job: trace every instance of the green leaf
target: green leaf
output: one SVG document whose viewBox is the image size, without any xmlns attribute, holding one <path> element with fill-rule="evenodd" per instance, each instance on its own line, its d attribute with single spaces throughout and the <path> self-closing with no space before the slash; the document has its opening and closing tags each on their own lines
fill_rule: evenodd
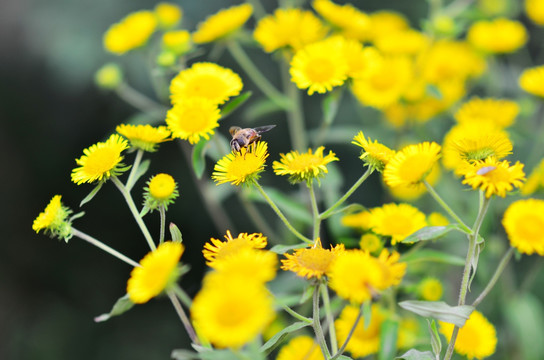
<svg viewBox="0 0 544 360">
<path fill-rule="evenodd" d="M 177 225 L 172 222 L 169 224 L 169 228 L 171 236 L 172 241 L 182 243 L 183 241 L 182 234 Z"/>
<path fill-rule="evenodd" d="M 400 307 L 424 317 L 431 317 L 445 322 L 454 324 L 460 327 L 462 327 L 474 309 L 474 306 L 464 305 L 453 307 L 442 301 L 435 302 L 429 301 L 414 301 L 403 301 L 399 303 Z"/>
<path fill-rule="evenodd" d="M 251 91 L 248 91 L 236 97 L 230 101 L 221 108 L 221 119 L 223 119 L 227 117 L 234 111 L 244 103 L 251 97 L 252 93 Z"/>
<path fill-rule="evenodd" d="M 310 244 L 304 243 L 299 243 L 301 244 L 291 245 L 276 245 L 271 248 L 270 251 L 281 255 L 291 250 L 303 248 L 308 246 Z"/>
<path fill-rule="evenodd" d="M 313 222 L 313 217 L 305 206 L 295 201 L 289 196 L 275 189 L 267 187 L 263 187 L 265 191 L 276 204 L 287 216 L 294 220 L 300 221 L 310 226 Z M 266 200 L 256 191 L 248 192 L 248 198 L 254 201 L 265 202 Z"/>
<path fill-rule="evenodd" d="M 365 209 L 367 208 L 360 204 L 349 204 L 349 205 L 339 208 L 331 212 L 328 217 L 333 216 L 333 215 L 346 212 L 349 213 L 361 211 L 367 210 Z"/>
<path fill-rule="evenodd" d="M 205 153 L 208 147 L 209 140 L 202 139 L 193 147 L 192 158 L 192 163 L 194 172 L 198 179 L 202 178 L 205 168 Z"/>
<path fill-rule="evenodd" d="M 453 230 L 462 231 L 459 225 L 455 224 L 444 226 L 428 226 L 421 229 L 410 235 L 401 241 L 404 243 L 413 243 L 421 241 L 427 241 L 432 240 L 444 235 L 449 232 Z"/>
<path fill-rule="evenodd" d="M 411 349 L 404 354 L 400 356 L 395 358 L 397 360 L 436 360 L 436 359 L 430 351 L 426 351 L 424 352 L 413 349 Z"/>
<path fill-rule="evenodd" d="M 479 258 L 480 254 L 483 249 L 485 245 L 482 238 L 480 242 L 480 236 L 478 236 L 478 241 L 475 250 L 474 256 L 472 257 L 471 264 L 471 275 L 468 282 L 467 287 L 468 285 L 468 289 L 470 292 L 472 282 L 476 274 L 476 271 L 478 266 Z"/>
<path fill-rule="evenodd" d="M 323 100 L 322 106 L 323 110 L 323 123 L 327 125 L 331 125 L 338 111 L 343 91 L 341 87 L 329 93 Z"/>
<path fill-rule="evenodd" d="M 69 220 L 71 222 L 75 220 L 84 216 L 86 212 L 82 211 L 80 212 L 79 212 L 71 216 Z"/>
<path fill-rule="evenodd" d="M 113 306 L 111 312 L 103 314 L 96 317 L 94 319 L 95 322 L 103 322 L 108 320 L 112 317 L 120 315 L 131 309 L 135 305 L 129 298 L 128 294 L 127 294 L 120 298 L 119 298 Z"/>
<path fill-rule="evenodd" d="M 433 319 L 431 320 L 427 319 L 429 331 L 431 336 L 431 346 L 434 354 L 437 359 L 440 359 L 440 357 L 442 346 L 441 339 L 439 335 L 435 320 Z"/>
<path fill-rule="evenodd" d="M 146 205 L 144 205 L 141 210 L 139 214 L 140 218 L 142 218 L 149 213 L 151 209 Z"/>
<path fill-rule="evenodd" d="M 382 323 L 380 331 L 380 345 L 378 355 L 378 360 L 388 360 L 392 359 L 395 355 L 397 351 L 397 337 L 399 324 L 398 321 L 391 319 L 387 319 Z"/>
<path fill-rule="evenodd" d="M 402 255 L 400 260 L 407 263 L 426 262 L 434 262 L 447 264 L 459 266 L 465 266 L 465 259 L 461 257 L 442 252 L 437 250 L 427 249 L 418 249 L 417 251 Z"/>
<path fill-rule="evenodd" d="M 144 160 L 146 161 L 142 161 L 138 167 L 130 184 L 127 184 L 127 190 L 130 191 L 136 182 L 148 171 L 150 164 L 150 160 Z"/>
<path fill-rule="evenodd" d="M 365 301 L 367 302 L 363 303 L 362 307 L 364 322 L 364 330 L 366 330 L 370 324 L 371 320 L 371 301 Z"/>
<path fill-rule="evenodd" d="M 177 360 L 199 360 L 201 359 L 199 354 L 195 352 L 189 350 L 181 349 L 174 349 L 171 354 L 171 358 Z"/>
<path fill-rule="evenodd" d="M 310 323 L 302 322 L 296 322 L 276 333 L 270 340 L 268 340 L 265 344 L 261 346 L 260 351 L 266 354 L 268 354 L 276 348 L 286 336 L 292 332 L 297 331 L 307 326 L 311 325 Z"/>
<path fill-rule="evenodd" d="M 432 97 L 438 100 L 442 100 L 443 98 L 443 96 L 440 90 L 437 86 L 431 84 L 427 84 L 426 89 L 426 93 Z"/>
<path fill-rule="evenodd" d="M 284 111 L 284 109 L 274 102 L 265 97 L 260 99 L 252 101 L 245 112 L 244 116 L 248 121 L 253 122 L 263 117 L 271 114 L 275 112 Z"/>
<path fill-rule="evenodd" d="M 93 199 L 94 197 L 99 191 L 104 183 L 105 182 L 99 182 L 87 196 L 81 201 L 80 206 L 81 207 L 85 204 Z"/>
<path fill-rule="evenodd" d="M 508 328 L 512 330 L 511 333 L 517 340 L 521 351 L 518 358 L 525 359 L 544 359 L 544 343 L 542 340 L 542 335 L 544 332 L 544 307 L 542 301 L 530 293 L 524 293 L 514 297 L 506 304 L 504 314 L 509 325 Z"/>
</svg>

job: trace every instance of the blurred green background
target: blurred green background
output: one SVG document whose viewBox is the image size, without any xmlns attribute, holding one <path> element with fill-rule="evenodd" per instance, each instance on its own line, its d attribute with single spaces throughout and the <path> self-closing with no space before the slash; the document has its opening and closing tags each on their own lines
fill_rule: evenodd
<svg viewBox="0 0 544 360">
<path fill-rule="evenodd" d="M 99 324 L 93 322 L 94 317 L 109 310 L 116 299 L 124 294 L 131 268 L 74 237 L 68 245 L 34 233 L 31 228 L 32 222 L 55 194 L 63 194 L 63 202 L 77 212 L 79 202 L 93 187 L 88 185 L 75 186 L 70 180 L 70 172 L 83 149 L 104 138 L 137 111 L 112 94 L 97 89 L 93 82 L 94 72 L 103 64 L 116 59 L 102 49 L 102 35 L 107 28 L 130 12 L 155 7 L 156 1 L 133 0 L 129 1 L 10 0 L 0 2 L 0 162 L 2 166 L 2 210 L 3 248 L 0 252 L 0 359 L 168 359 L 172 349 L 188 347 L 188 339 L 170 304 L 162 298 L 133 309 L 121 317 Z M 182 259 L 193 267 L 181 284 L 191 296 L 198 290 L 204 266 L 201 254 L 202 245 L 211 237 L 221 238 L 227 229 L 214 229 L 195 187 L 191 171 L 175 143 L 162 144 L 160 151 L 152 155 L 150 175 L 159 172 L 170 172 L 180 185 L 180 198 L 169 212 L 169 221 L 175 221 L 189 245 Z M 93 201 L 82 208 L 88 214 L 74 225 L 137 260 L 147 252 L 146 245 L 120 195 L 111 184 L 107 184 Z M 394 9 L 406 15 L 418 29 L 418 19 L 427 13 L 427 1 L 353 1 L 362 10 Z M 209 14 L 241 1 L 206 0 L 177 2 L 184 10 L 184 27 L 191 30 Z M 130 56 L 121 60 L 127 69 L 127 77 L 133 86 L 152 97 L 152 93 L 143 58 Z M 284 114 L 276 113 L 259 124 L 278 124 L 278 129 L 270 133 L 270 142 L 274 153 L 289 151 Z M 368 190 L 353 199 L 371 207 L 381 202 L 379 181 L 375 178 L 370 183 L 378 192 Z M 232 203 L 230 215 L 239 231 L 250 232 L 259 230 L 237 215 L 238 204 Z M 249 51 L 263 68 L 270 65 L 270 60 L 261 50 Z M 219 61 L 221 65 L 239 69 L 226 53 Z M 152 230 L 158 230 L 158 216 L 150 216 L 145 219 Z M 315 96 L 306 103 L 310 116 L 319 105 Z M 347 184 L 352 183 L 359 175 L 358 171 L 345 174 Z M 516 337 L 511 329 L 500 334 L 502 340 Z M 277 2 L 265 0 L 264 4 L 269 11 L 277 6 Z M 526 301 L 540 301 L 544 296 L 541 286 L 536 297 Z M 228 125 L 239 125 L 242 119 L 228 118 Z M 507 281 L 516 281 L 514 271 L 510 272 Z M 250 80 L 245 80 L 245 89 L 253 89 Z M 342 160 L 345 148 L 336 150 Z M 503 311 L 494 307 L 496 318 Z"/>
</svg>

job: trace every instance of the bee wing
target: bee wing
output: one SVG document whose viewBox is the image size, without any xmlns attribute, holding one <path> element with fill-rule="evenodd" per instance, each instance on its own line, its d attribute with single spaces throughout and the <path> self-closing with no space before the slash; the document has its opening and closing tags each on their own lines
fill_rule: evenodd
<svg viewBox="0 0 544 360">
<path fill-rule="evenodd" d="M 255 131 L 259 134 L 266 132 L 277 126 L 275 125 L 265 125 L 267 126 L 263 126 L 254 128 Z"/>
<path fill-rule="evenodd" d="M 234 136 L 237 132 L 241 130 L 242 128 L 237 126 L 233 126 L 229 128 L 229 133 L 232 135 L 230 136 Z"/>
</svg>

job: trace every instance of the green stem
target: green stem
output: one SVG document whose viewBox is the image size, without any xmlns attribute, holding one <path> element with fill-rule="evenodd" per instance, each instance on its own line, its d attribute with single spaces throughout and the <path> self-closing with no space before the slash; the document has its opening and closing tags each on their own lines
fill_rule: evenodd
<svg viewBox="0 0 544 360">
<path fill-rule="evenodd" d="M 313 319 L 306 317 L 300 314 L 292 309 L 288 306 L 284 304 L 279 304 L 282 308 L 285 311 L 296 319 L 302 321 L 302 322 L 311 323 L 313 322 Z"/>
<path fill-rule="evenodd" d="M 329 328 L 329 337 L 331 348 L 332 353 L 337 353 L 338 349 L 338 344 L 337 342 L 333 315 L 331 310 L 330 301 L 328 290 L 326 286 L 321 285 L 321 293 L 323 300 L 324 308 L 326 313 L 326 317 Z"/>
<path fill-rule="evenodd" d="M 134 267 L 140 267 L 140 264 L 129 258 L 121 253 L 106 245 L 100 241 L 72 227 L 71 232 L 73 235 L 97 247 L 115 257 Z"/>
<path fill-rule="evenodd" d="M 142 112 L 150 114 L 166 111 L 166 107 L 153 100 L 125 83 L 121 83 L 115 90 L 116 94 L 122 99 L 126 102 Z"/>
<path fill-rule="evenodd" d="M 310 195 L 311 205 L 313 216 L 314 223 L 313 226 L 313 239 L 314 241 L 320 237 L 320 228 L 321 220 L 319 214 L 319 210 L 317 205 L 317 201 L 314 189 L 313 182 L 308 186 L 308 187 Z"/>
<path fill-rule="evenodd" d="M 174 284 L 174 286 L 172 286 L 172 290 L 179 299 L 187 308 L 191 308 L 192 304 L 192 300 L 191 299 L 183 290 L 178 284 Z"/>
<path fill-rule="evenodd" d="M 192 327 L 191 323 L 189 319 L 182 308 L 181 304 L 176 296 L 173 291 L 167 291 L 167 294 L 175 309 L 191 340 L 195 344 L 200 345 L 200 342 L 193 327 Z"/>
<path fill-rule="evenodd" d="M 128 178 L 125 186 L 127 190 L 127 191 L 131 191 L 134 185 L 135 181 L 135 177 L 142 159 L 143 157 L 144 151 L 140 149 L 138 149 L 136 154 L 135 159 L 133 164 Z"/>
<path fill-rule="evenodd" d="M 475 301 L 473 302 L 472 306 L 476 307 L 479 305 L 492 289 L 498 280 L 504 270 L 508 264 L 514 252 L 514 248 L 510 247 L 508 251 L 504 254 L 494 274 L 485 288 Z"/>
<path fill-rule="evenodd" d="M 306 237 L 296 230 L 289 222 L 278 207 L 268 195 L 257 181 L 254 182 L 256 187 L 267 202 L 289 230 L 298 238 L 307 243 L 312 244 L 313 242 L 312 240 Z"/>
<path fill-rule="evenodd" d="M 132 214 L 144 236 L 151 250 L 155 250 L 156 248 L 152 237 L 147 227 L 140 216 L 136 206 L 134 202 L 130 193 L 116 176 L 111 177 L 111 179 L 114 184 L 115 184 L 122 194 L 125 199 L 130 210 Z"/>
<path fill-rule="evenodd" d="M 305 151 L 308 145 L 308 141 L 306 135 L 305 123 L 302 105 L 302 93 L 290 79 L 289 68 L 289 64 L 285 61 L 281 61 L 280 66 L 284 93 L 286 93 L 288 97 L 292 101 L 292 105 L 287 112 L 287 123 L 291 140 L 291 146 L 296 150 L 301 151 Z"/>
<path fill-rule="evenodd" d="M 353 325 L 348 334 L 346 339 L 338 351 L 330 360 L 333 360 L 337 358 L 341 355 L 343 354 L 349 341 L 353 335 L 358 324 L 361 318 L 362 318 L 363 312 L 364 302 L 360 307 L 359 312 L 355 321 Z"/>
<path fill-rule="evenodd" d="M 161 244 L 164 242 L 165 236 L 166 213 L 166 210 L 164 206 L 160 206 L 159 208 L 160 218 L 160 231 L 159 244 Z"/>
<path fill-rule="evenodd" d="M 329 217 L 333 214 L 334 210 L 343 204 L 359 187 L 372 173 L 374 170 L 372 167 L 368 167 L 366 171 L 342 197 L 333 205 L 319 216 L 321 220 L 327 219 Z"/>
<path fill-rule="evenodd" d="M 320 289 L 321 284 L 319 282 L 315 287 L 313 295 L 313 327 L 316 337 L 318 343 L 319 343 L 322 352 L 325 359 L 330 359 L 330 353 L 327 346 L 324 336 L 323 330 L 321 326 L 319 311 L 319 307 Z"/>
<path fill-rule="evenodd" d="M 288 109 L 291 105 L 289 99 L 276 89 L 260 71 L 248 56 L 238 42 L 232 40 L 227 42 L 227 48 L 233 57 L 239 64 L 260 90 L 270 99 L 283 109 Z"/>
<path fill-rule="evenodd" d="M 438 194 L 432 186 L 425 180 L 424 179 L 423 183 L 427 189 L 430 194 L 447 213 L 460 225 L 467 234 L 471 234 L 471 230 L 461 219 L 446 203 Z"/>
<path fill-rule="evenodd" d="M 248 199 L 246 194 L 244 193 L 237 192 L 237 196 L 238 196 L 247 214 L 258 229 L 270 239 L 273 239 L 273 241 L 278 241 L 279 238 L 273 229 L 269 225 L 255 204 Z"/>
</svg>

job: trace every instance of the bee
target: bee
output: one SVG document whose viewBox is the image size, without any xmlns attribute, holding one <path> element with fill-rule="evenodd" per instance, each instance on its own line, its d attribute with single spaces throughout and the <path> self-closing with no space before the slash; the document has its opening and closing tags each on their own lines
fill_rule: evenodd
<svg viewBox="0 0 544 360">
<path fill-rule="evenodd" d="M 229 131 L 232 137 L 230 144 L 231 148 L 233 152 L 240 152 L 242 148 L 246 148 L 250 145 L 260 140 L 261 138 L 261 134 L 270 130 L 274 128 L 277 125 L 269 125 L 253 128 L 243 128 L 235 126 L 232 126 Z"/>
</svg>

